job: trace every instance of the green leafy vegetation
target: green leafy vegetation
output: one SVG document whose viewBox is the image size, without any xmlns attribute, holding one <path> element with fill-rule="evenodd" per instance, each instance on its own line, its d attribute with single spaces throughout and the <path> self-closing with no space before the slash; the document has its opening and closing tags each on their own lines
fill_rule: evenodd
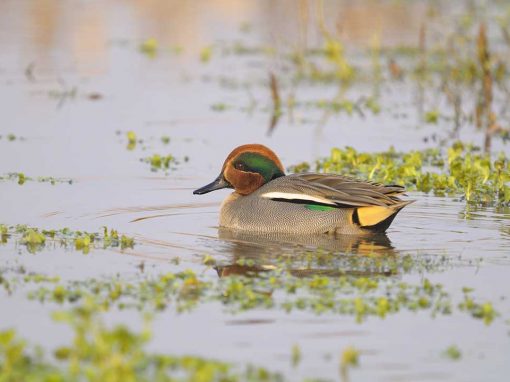
<svg viewBox="0 0 510 382">
<path fill-rule="evenodd" d="M 27 249 L 30 253 L 34 253 L 44 248 L 48 242 L 66 248 L 73 248 L 86 254 L 92 249 L 96 249 L 119 248 L 123 250 L 129 248 L 133 248 L 135 244 L 134 239 L 125 235 L 121 235 L 115 230 L 104 227 L 102 233 L 90 233 L 82 231 L 73 231 L 68 228 L 64 228 L 59 230 L 41 230 L 23 225 L 10 226 L 2 225 L 0 227 L 1 242 L 5 244 L 11 236 L 17 238 L 19 243 L 25 245 Z"/>
<path fill-rule="evenodd" d="M 137 138 L 136 133 L 132 131 L 128 131 L 126 134 L 126 135 L 128 142 L 127 148 L 128 150 L 132 150 L 135 149 L 137 142 Z"/>
<path fill-rule="evenodd" d="M 213 52 L 213 48 L 210 46 L 206 46 L 208 47 L 204 47 L 200 52 L 199 57 L 201 62 L 206 63 L 210 61 L 212 57 Z"/>
<path fill-rule="evenodd" d="M 462 355 L 462 354 L 460 350 L 457 346 L 453 345 L 451 346 L 449 346 L 443 353 L 443 354 L 445 357 L 455 361 L 461 359 Z"/>
<path fill-rule="evenodd" d="M 359 323 L 370 317 L 385 318 L 404 310 L 413 312 L 428 311 L 432 316 L 441 315 L 450 315 L 456 305 L 449 294 L 441 284 L 433 283 L 425 278 L 422 283 L 412 284 L 387 276 L 374 276 L 370 277 L 345 275 L 341 276 L 325 276 L 317 275 L 304 278 L 292 275 L 292 271 L 287 271 L 279 267 L 274 270 L 267 270 L 254 277 L 250 276 L 234 275 L 218 279 L 212 279 L 198 275 L 190 270 L 153 275 L 127 280 L 123 278 L 115 278 L 104 280 L 94 279 L 55 284 L 54 280 L 48 285 L 40 284 L 29 292 L 28 297 L 36 301 L 62 303 L 75 303 L 92 298 L 98 305 L 120 309 L 132 309 L 153 312 L 171 308 L 179 312 L 191 310 L 204 303 L 220 303 L 231 313 L 258 309 L 276 309 L 288 312 L 298 310 L 311 312 L 315 314 L 331 314 L 351 316 Z M 466 312 L 473 318 L 482 320 L 489 325 L 497 314 L 490 302 L 478 303 L 471 296 L 467 307 L 465 299 L 458 303 L 459 312 Z M 11 286 L 17 284 L 15 277 L 10 279 L 4 274 L 4 278 Z"/>
<path fill-rule="evenodd" d="M 348 376 L 349 369 L 359 366 L 359 362 L 360 354 L 359 350 L 352 346 L 348 346 L 342 353 L 340 359 L 340 372 L 342 379 L 347 380 Z"/>
<path fill-rule="evenodd" d="M 149 163 L 151 166 L 151 171 L 165 170 L 169 170 L 170 169 L 172 164 L 176 163 L 176 160 L 171 154 L 167 155 L 154 154 L 151 156 L 143 159 L 144 163 Z"/>
<path fill-rule="evenodd" d="M 176 167 L 182 162 L 170 154 L 166 155 L 154 154 L 152 156 L 140 159 L 145 163 L 149 163 L 151 167 L 151 171 L 155 172 L 160 171 L 167 171 L 176 169 Z M 182 159 L 185 163 L 189 160 L 187 156 Z"/>
<path fill-rule="evenodd" d="M 146 350 L 151 338 L 150 319 L 146 319 L 145 326 L 140 333 L 122 325 L 106 326 L 101 319 L 102 313 L 120 310 L 139 310 L 147 317 L 170 309 L 182 312 L 193 310 L 204 304 L 220 304 L 230 313 L 264 309 L 282 310 L 288 312 L 298 310 L 320 315 L 324 314 L 350 316 L 360 323 L 372 317 L 386 319 L 403 311 L 416 312 L 428 312 L 431 316 L 463 313 L 489 324 L 498 316 L 490 302 L 479 302 L 473 299 L 473 289 L 463 288 L 464 298 L 459 302 L 440 284 L 431 282 L 428 278 L 412 283 L 401 279 L 405 273 L 440 272 L 452 265 L 445 257 L 409 256 L 339 256 L 321 251 L 301 253 L 278 259 L 270 266 L 260 268 L 257 259 L 240 259 L 234 264 L 223 263 L 205 255 L 203 264 L 216 269 L 221 276 L 221 270 L 233 265 L 237 271 L 244 268 L 248 272 L 219 278 L 189 270 L 163 273 L 142 272 L 136 275 L 63 281 L 57 276 L 29 273 L 22 269 L 0 269 L 0 287 L 9 294 L 17 293 L 18 289 L 26 292 L 29 300 L 56 304 L 70 310 L 56 313 L 54 318 L 70 327 L 75 336 L 70 343 L 54 349 L 52 357 L 35 351 L 11 330 L 0 332 L 0 371 L 11 380 L 40 377 L 58 381 L 81 380 L 87 376 L 95 380 L 178 380 L 278 381 L 284 378 L 265 369 L 248 366 L 243 369 L 229 363 L 192 356 L 177 356 L 151 353 Z M 102 235 L 60 231 L 40 231 L 27 227 L 17 230 L 35 243 L 59 239 L 62 234 L 74 237 L 70 245 L 84 247 L 120 239 L 115 231 L 105 229 Z M 349 346 L 340 354 L 339 369 L 344 379 L 352 368 L 359 364 L 360 350 Z M 297 368 L 303 356 L 297 344 L 291 348 L 290 363 Z M 0 224 L 0 235 L 16 235 L 12 228 Z"/>
<path fill-rule="evenodd" d="M 73 337 L 51 350 L 33 346 L 14 330 L 0 330 L 0 382 L 37 381 L 216 381 L 281 381 L 283 377 L 266 369 L 199 357 L 151 352 L 151 318 L 193 312 L 200 318 L 210 308 L 220 308 L 227 314 L 290 316 L 282 321 L 313 322 L 303 330 L 310 333 L 330 319 L 343 325 L 317 334 L 355 338 L 342 323 L 429 318 L 423 335 L 434 334 L 436 317 L 453 325 L 459 316 L 481 330 L 499 331 L 507 315 L 508 296 L 495 295 L 490 302 L 469 288 L 447 288 L 459 282 L 437 274 L 453 268 L 479 266 L 474 256 L 484 256 L 492 266 L 506 266 L 506 257 L 492 254 L 482 240 L 504 240 L 510 236 L 510 228 L 505 224 L 510 206 L 510 159 L 507 153 L 492 153 L 491 138 L 509 139 L 509 90 L 510 14 L 504 1 L 490 8 L 475 1 L 465 5 L 455 4 L 453 17 L 443 1 L 418 4 L 419 18 L 409 17 L 418 36 L 405 36 L 406 44 L 381 46 L 379 31 L 388 21 L 386 13 L 370 27 L 373 38 L 367 49 L 363 43 L 362 23 L 356 17 L 364 16 L 363 7 L 356 6 L 355 34 L 347 22 L 334 25 L 320 2 L 295 2 L 299 36 L 290 45 L 270 36 L 275 45 L 257 45 L 259 32 L 246 37 L 251 42 L 220 40 L 194 54 L 207 72 L 203 81 L 214 79 L 230 94 L 217 96 L 208 107 L 215 112 L 270 113 L 270 131 L 282 120 L 289 124 L 316 124 L 317 145 L 324 139 L 320 132 L 332 115 L 339 119 L 327 128 L 345 127 L 352 121 L 379 126 L 379 116 L 390 117 L 381 125 L 402 123 L 402 128 L 421 127 L 437 149 L 367 153 L 350 148 L 334 148 L 326 159 L 292 166 L 294 172 L 315 171 L 345 174 L 381 183 L 406 185 L 408 190 L 458 198 L 467 203 L 460 216 L 484 219 L 487 205 L 495 209 L 487 225 L 463 222 L 482 229 L 474 238 L 459 239 L 459 254 L 474 240 L 481 240 L 482 253 L 474 254 L 471 246 L 468 260 L 450 253 L 439 256 L 421 253 L 426 248 L 436 255 L 443 250 L 433 245 L 432 229 L 430 246 L 418 244 L 417 254 L 403 255 L 400 239 L 423 225 L 417 224 L 396 233 L 395 250 L 389 245 L 357 242 L 344 251 L 334 253 L 291 246 L 287 254 L 275 257 L 269 244 L 253 245 L 253 258 L 245 258 L 239 241 L 222 242 L 202 257 L 198 249 L 187 259 L 195 270 L 182 270 L 184 265 L 163 258 L 151 264 L 152 253 L 127 251 L 128 255 L 140 255 L 143 260 L 131 273 L 115 269 L 115 276 L 69 279 L 64 270 L 61 275 L 33 273 L 25 268 L 31 259 L 44 260 L 44 256 L 17 256 L 24 252 L 35 253 L 43 249 L 77 251 L 86 254 L 96 249 L 113 248 L 115 252 L 135 246 L 135 239 L 108 228 L 93 233 L 68 229 L 48 230 L 25 226 L 0 225 L 0 242 L 5 260 L 0 268 L 0 291 L 15 304 L 23 296 L 38 309 L 61 309 L 52 318 Z M 141 131 L 118 132 L 123 149 L 144 153 L 132 158 L 156 172 L 173 172 L 183 162 L 172 148 L 180 139 L 167 136 L 143 137 Z M 313 356 L 331 360 L 346 382 L 351 371 L 382 350 L 365 343 L 366 351 L 352 346 Z M 277 353 L 299 373 L 308 371 L 306 333 L 298 333 L 304 352 L 297 343 Z M 153 37 L 130 46 L 137 54 L 152 58 L 182 51 L 181 47 L 166 47 Z M 159 134 L 173 132 L 161 126 L 185 127 L 194 121 L 193 116 L 169 113 L 170 121 L 148 112 L 142 120 L 161 129 Z M 391 373 L 389 379 L 416 375 L 408 366 L 371 362 L 369 373 Z M 71 179 L 31 178 L 18 171 L 0 177 L 27 187 L 31 181 L 72 184 Z M 68 99 L 78 99 L 78 88 L 56 78 L 61 87 L 47 92 L 62 104 Z M 467 127 L 484 135 L 482 148 L 456 141 Z M 197 81 L 190 69 L 172 65 L 171 80 L 187 84 Z M 462 360 L 463 353 L 457 345 L 432 350 L 432 354 L 452 360 Z M 210 62 L 232 54 L 248 66 L 238 67 L 232 62 Z M 28 88 L 32 95 L 44 88 L 47 78 Z M 35 83 L 33 64 L 28 65 L 25 76 Z M 258 24 L 241 23 L 241 32 L 248 33 Z M 0 139 L 17 142 L 24 139 L 11 133 Z M 131 327 L 114 323 L 129 315 Z M 137 316 L 144 318 L 140 330 L 134 329 Z M 374 327 L 366 324 L 359 331 L 371 333 Z M 20 82 L 5 77 L 7 87 Z M 102 94 L 90 92 L 89 99 L 99 99 Z M 303 133 L 292 130 L 291 136 L 297 140 Z M 83 87 L 95 83 L 86 75 Z M 390 3 L 368 5 L 378 10 Z M 306 205 L 314 211 L 330 207 Z M 491 361 L 481 352 L 479 362 Z M 140 258 L 124 256 L 130 264 Z M 152 22 L 160 30 L 162 18 Z M 235 103 L 246 99 L 246 108 Z M 267 69 L 274 70 L 268 83 Z M 442 26 L 446 14 L 450 25 Z M 209 240 L 197 235 L 192 240 Z M 235 346 L 247 346 L 236 339 Z"/>
<path fill-rule="evenodd" d="M 491 324 L 498 313 L 494 310 L 492 303 L 488 301 L 481 303 L 476 302 L 470 295 L 471 290 L 467 288 L 464 288 L 464 299 L 459 305 L 459 310 L 465 311 L 469 313 L 474 317 L 482 320 L 487 325 Z"/>
<path fill-rule="evenodd" d="M 359 362 L 359 351 L 355 348 L 351 346 L 347 348 L 342 352 L 341 363 L 342 367 L 357 366 L 358 366 Z"/>
<path fill-rule="evenodd" d="M 140 161 L 145 163 L 150 164 L 151 171 L 155 172 L 160 171 L 168 172 L 168 171 L 177 169 L 177 166 L 182 162 L 186 162 L 189 160 L 188 156 L 184 156 L 181 161 L 171 154 L 162 155 L 157 153 L 140 159 Z M 152 137 L 146 138 L 139 138 L 134 131 L 128 131 L 124 133 L 120 130 L 115 133 L 119 136 L 125 136 L 127 142 L 126 147 L 129 151 L 133 151 L 138 148 L 140 148 L 144 151 L 148 150 L 151 146 L 151 142 L 154 142 L 156 138 Z M 170 144 L 171 139 L 168 135 L 164 135 L 156 139 L 160 146 L 166 146 Z"/>
<path fill-rule="evenodd" d="M 31 181 L 43 183 L 49 183 L 53 185 L 60 183 L 74 184 L 72 179 L 65 178 L 45 177 L 41 176 L 36 178 L 28 177 L 23 173 L 12 172 L 2 176 L 0 176 L 0 181 L 16 181 L 20 185 L 24 185 L 27 181 Z"/>
<path fill-rule="evenodd" d="M 329 157 L 317 161 L 314 169 L 309 163 L 302 163 L 292 167 L 290 171 L 303 172 L 313 170 L 328 173 L 338 173 L 362 178 L 381 183 L 404 185 L 408 190 L 425 192 L 440 196 L 448 195 L 461 197 L 471 204 L 490 205 L 500 205 L 505 206 L 510 204 L 510 159 L 503 152 L 494 158 L 487 154 L 482 153 L 478 147 L 459 142 L 455 142 L 446 152 L 439 149 L 431 149 L 401 153 L 397 152 L 393 149 L 379 153 L 358 152 L 352 147 L 332 149 Z"/>
<path fill-rule="evenodd" d="M 144 54 L 150 58 L 152 58 L 156 57 L 158 50 L 158 45 L 159 47 L 158 41 L 154 38 L 150 38 L 141 43 L 139 48 L 140 52 Z"/>
<path fill-rule="evenodd" d="M 144 326 L 139 333 L 123 325 L 116 325 L 110 328 L 102 321 L 100 314 L 103 310 L 102 306 L 96 304 L 93 299 L 87 299 L 80 305 L 68 311 L 62 311 L 54 313 L 54 320 L 68 326 L 73 331 L 73 340 L 67 345 L 61 346 L 54 350 L 52 357 L 45 357 L 41 350 L 35 351 L 28 346 L 26 341 L 19 338 L 14 330 L 0 331 L 0 373 L 2 381 L 93 381 L 201 381 L 205 382 L 226 381 L 283 381 L 282 377 L 267 370 L 249 365 L 243 371 L 229 363 L 192 356 L 174 356 L 166 354 L 149 353 L 146 349 L 151 340 L 150 319 L 146 317 Z"/>
<path fill-rule="evenodd" d="M 508 115 L 505 106 L 508 102 L 508 92 L 510 73 L 506 57 L 510 46 L 510 23 L 507 9 L 500 5 L 487 6 L 478 4 L 463 8 L 457 16 L 449 15 L 452 26 L 443 26 L 439 2 L 436 9 L 423 16 L 414 42 L 398 45 L 381 45 L 382 34 L 375 31 L 370 42 L 364 46 L 349 46 L 348 41 L 319 16 L 316 27 L 319 32 L 318 40 L 313 44 L 303 42 L 275 47 L 270 44 L 255 45 L 236 40 L 229 43 L 219 43 L 217 47 L 225 55 L 251 55 L 268 61 L 257 67 L 282 66 L 274 75 L 278 78 L 280 98 L 289 100 L 278 108 L 279 115 L 288 116 L 291 123 L 295 120 L 296 111 L 311 113 L 309 109 L 320 111 L 322 115 L 318 118 L 298 118 L 300 122 L 315 123 L 321 128 L 333 114 L 364 117 L 368 110 L 375 115 L 383 111 L 395 116 L 406 118 L 410 114 L 418 114 L 420 125 L 431 124 L 441 128 L 440 133 L 448 142 L 457 137 L 460 130 L 468 128 L 484 132 L 483 147 L 486 152 L 491 151 L 493 137 L 509 140 L 510 130 L 506 122 Z M 218 79 L 220 85 L 230 88 L 262 85 L 257 74 L 252 76 L 256 81 L 240 81 L 224 75 Z M 396 104 L 391 101 L 394 97 L 385 97 L 384 94 L 398 92 L 413 98 L 410 88 L 417 88 L 419 95 L 410 108 L 405 99 Z M 249 114 L 254 110 L 273 113 L 266 99 L 252 99 L 250 103 L 263 106 L 244 108 Z M 312 85 L 327 90 L 327 98 L 310 98 L 309 89 Z M 326 11 L 322 5 L 317 5 L 319 14 Z M 270 122 L 270 130 L 274 129 L 276 123 Z M 238 110 L 235 104 L 228 109 Z M 427 7 L 434 8 L 429 1 Z M 215 108 L 222 112 L 226 108 Z"/>
<path fill-rule="evenodd" d="M 223 103 L 216 103 L 210 106 L 213 111 L 222 112 L 228 109 L 230 107 L 227 104 Z"/>
<path fill-rule="evenodd" d="M 19 230 L 18 232 L 23 234 L 20 240 L 20 243 L 26 245 L 29 252 L 34 253 L 38 249 L 45 245 L 46 239 L 45 235 L 41 233 L 34 229 L 28 228 L 25 230 Z"/>
<path fill-rule="evenodd" d="M 25 139 L 25 138 L 14 135 L 16 134 L 10 133 L 5 136 L 2 136 L 0 133 L 0 140 L 2 140 L 4 138 L 8 141 L 10 142 L 18 140 L 20 141 L 24 141 Z"/>
<path fill-rule="evenodd" d="M 291 350 L 291 362 L 293 367 L 297 367 L 298 366 L 300 362 L 302 357 L 301 350 L 299 346 L 300 345 L 294 344 Z"/>
</svg>

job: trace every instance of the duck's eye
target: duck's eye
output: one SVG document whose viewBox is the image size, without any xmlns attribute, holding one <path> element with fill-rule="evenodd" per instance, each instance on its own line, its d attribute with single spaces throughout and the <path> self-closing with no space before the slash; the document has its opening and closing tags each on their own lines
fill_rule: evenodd
<svg viewBox="0 0 510 382">
<path fill-rule="evenodd" d="M 237 162 L 239 163 L 235 163 L 234 167 L 238 170 L 243 171 L 247 170 L 246 169 L 246 166 L 241 162 Z"/>
</svg>

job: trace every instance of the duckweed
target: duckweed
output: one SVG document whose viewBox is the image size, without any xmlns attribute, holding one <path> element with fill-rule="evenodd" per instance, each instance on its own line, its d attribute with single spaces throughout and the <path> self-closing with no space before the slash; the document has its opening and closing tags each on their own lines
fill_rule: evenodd
<svg viewBox="0 0 510 382">
<path fill-rule="evenodd" d="M 488 154 L 481 153 L 478 147 L 459 142 L 455 142 L 446 152 L 436 149 L 399 153 L 392 149 L 385 152 L 372 154 L 358 151 L 351 147 L 343 149 L 333 148 L 329 157 L 316 161 L 315 170 L 324 172 L 339 173 L 367 179 L 377 182 L 404 185 L 410 190 L 426 192 L 432 192 L 437 196 L 452 195 L 458 195 L 469 204 L 492 205 L 510 205 L 510 160 L 504 153 L 500 153 L 497 157 L 493 158 Z M 311 170 L 312 166 L 307 163 L 302 163 L 290 168 L 295 172 Z"/>
</svg>

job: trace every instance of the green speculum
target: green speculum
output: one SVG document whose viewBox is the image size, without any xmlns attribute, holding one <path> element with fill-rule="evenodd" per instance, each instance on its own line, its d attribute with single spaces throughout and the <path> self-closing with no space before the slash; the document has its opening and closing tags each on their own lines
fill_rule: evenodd
<svg viewBox="0 0 510 382">
<path fill-rule="evenodd" d="M 336 209 L 336 207 L 327 206 L 323 205 L 311 204 L 306 204 L 305 207 L 306 208 L 313 211 L 330 211 Z"/>
</svg>

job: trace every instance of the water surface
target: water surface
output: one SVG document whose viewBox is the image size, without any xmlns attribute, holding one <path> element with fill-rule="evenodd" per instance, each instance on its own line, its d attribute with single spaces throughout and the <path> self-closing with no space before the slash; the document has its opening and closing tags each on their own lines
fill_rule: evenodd
<svg viewBox="0 0 510 382">
<path fill-rule="evenodd" d="M 448 135 L 449 124 L 425 125 L 420 123 L 412 81 L 383 87 L 385 111 L 377 115 L 339 115 L 324 120 L 320 111 L 297 109 L 293 118 L 282 117 L 272 134 L 268 136 L 271 103 L 268 72 L 285 73 L 287 62 L 279 57 L 287 46 L 300 43 L 304 35 L 311 46 L 320 40 L 320 33 L 309 24 L 305 31 L 294 1 L 215 1 L 204 3 L 172 1 L 137 2 L 112 0 L 99 2 L 63 1 L 24 2 L 4 0 L 0 5 L 0 101 L 3 111 L 2 136 L 13 133 L 24 140 L 0 140 L 0 173 L 22 172 L 29 176 L 53 176 L 73 179 L 73 184 L 26 182 L 23 186 L 7 181 L 0 184 L 2 224 L 95 231 L 106 225 L 135 238 L 136 246 L 128 250 L 95 250 L 87 255 L 50 245 L 33 256 L 13 239 L 0 247 L 2 268 L 24 267 L 31 272 L 58 274 L 65 280 L 85 280 L 92 277 L 137 277 L 142 261 L 150 274 L 189 268 L 211 280 L 241 274 L 258 275 L 274 268 L 284 258 L 292 275 L 302 278 L 347 274 L 371 277 L 382 275 L 348 267 L 345 255 L 424 258 L 437 265 L 381 276 L 416 284 L 426 278 L 443 286 L 457 303 L 462 300 L 462 287 L 472 287 L 477 300 L 492 302 L 499 315 L 489 326 L 455 308 L 452 314 L 432 318 L 430 312 L 401 311 L 383 318 L 371 317 L 359 324 L 352 316 L 304 311 L 285 312 L 278 309 L 259 309 L 233 314 L 219 304 L 207 303 L 186 314 L 168 309 L 156 315 L 151 350 L 174 354 L 192 354 L 244 364 L 251 363 L 284 373 L 290 381 L 311 377 L 338 381 L 340 352 L 351 344 L 361 351 L 360 367 L 349 373 L 352 381 L 502 381 L 510 371 L 508 276 L 510 268 L 510 210 L 503 208 L 468 208 L 463 200 L 412 193 L 408 196 L 418 201 L 401 212 L 385 236 L 376 238 L 268 237 L 218 230 L 218 208 L 228 190 L 195 197 L 191 191 L 215 179 L 227 154 L 237 145 L 254 142 L 268 145 L 278 153 L 286 166 L 327 156 L 332 147 L 350 145 L 360 150 L 382 151 L 393 145 L 398 151 L 431 147 L 437 143 L 425 137 Z M 324 2 L 326 22 L 332 25 L 340 19 L 345 45 L 356 51 L 368 47 L 375 31 L 387 46 L 416 42 L 427 2 L 363 2 L 359 4 Z M 51 349 L 70 339 L 71 333 L 55 325 L 49 315 L 58 306 L 26 300 L 23 290 L 0 298 L 0 329 L 14 327 L 29 341 Z M 150 165 L 139 160 L 155 153 L 173 155 L 181 162 L 169 171 L 150 172 Z M 337 91 L 335 85 L 302 85 L 296 94 L 303 99 L 326 98 Z M 275 54 L 222 54 L 222 49 L 241 41 L 248 46 L 272 46 Z M 307 267 L 299 255 L 320 250 L 334 252 L 331 262 Z M 112 311 L 108 320 L 140 325 L 139 313 Z M 154 59 L 140 52 L 139 45 L 153 36 L 160 46 Z M 439 23 L 459 16 L 463 11 L 444 1 Z M 462 350 L 462 359 L 453 362 L 441 354 L 452 344 Z M 481 142 L 482 132 L 466 128 L 459 133 L 463 139 Z M 126 132 L 132 130 L 144 141 L 128 151 Z M 303 356 L 297 368 L 291 365 L 291 348 L 298 344 Z M 369 94 L 368 85 L 360 84 L 349 90 L 353 97 Z M 200 60 L 202 50 L 212 46 L 212 57 L 207 63 Z M 202 264 L 206 255 L 217 261 L 214 267 Z M 250 265 L 238 265 L 239 258 L 252 258 Z M 224 112 L 213 109 L 219 103 L 229 106 Z M 494 150 L 509 150 L 496 140 Z M 310 2 L 310 18 L 314 17 L 315 2 Z M 163 144 L 161 136 L 170 136 L 170 144 Z M 254 99 L 257 106 L 249 112 Z"/>
</svg>

